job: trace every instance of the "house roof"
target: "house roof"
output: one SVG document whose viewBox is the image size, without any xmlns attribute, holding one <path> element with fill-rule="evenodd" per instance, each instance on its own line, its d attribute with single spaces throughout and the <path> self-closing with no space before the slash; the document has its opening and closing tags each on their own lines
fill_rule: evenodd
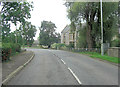
<svg viewBox="0 0 120 87">
<path fill-rule="evenodd" d="M 65 33 L 69 31 L 70 29 L 70 25 L 66 25 L 64 29 L 63 29 L 61 33 Z M 76 28 L 77 32 L 80 28 L 82 28 L 86 26 L 86 23 L 82 23 L 82 25 L 81 26 L 77 26 Z"/>
<path fill-rule="evenodd" d="M 64 29 L 63 29 L 61 33 L 65 33 L 69 31 L 70 30 L 70 26 L 68 25 L 66 25 Z"/>
</svg>

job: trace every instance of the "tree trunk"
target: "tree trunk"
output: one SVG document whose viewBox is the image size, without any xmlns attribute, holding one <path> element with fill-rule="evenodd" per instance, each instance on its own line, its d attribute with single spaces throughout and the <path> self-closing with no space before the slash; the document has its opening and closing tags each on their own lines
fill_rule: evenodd
<svg viewBox="0 0 120 87">
<path fill-rule="evenodd" d="M 92 27 L 90 23 L 88 23 L 87 28 L 88 26 L 87 32 L 86 36 L 87 34 L 87 44 L 89 49 L 92 48 L 93 48 L 93 42 L 91 34 L 91 29 Z"/>
</svg>

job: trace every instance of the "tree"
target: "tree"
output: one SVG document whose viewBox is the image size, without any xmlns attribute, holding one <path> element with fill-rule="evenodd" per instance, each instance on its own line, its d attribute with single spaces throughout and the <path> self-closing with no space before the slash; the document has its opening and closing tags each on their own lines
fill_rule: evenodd
<svg viewBox="0 0 120 87">
<path fill-rule="evenodd" d="M 56 28 L 55 24 L 50 21 L 42 21 L 41 24 L 39 37 L 39 41 L 40 45 L 50 46 L 50 45 L 54 43 L 58 43 L 58 42 L 60 39 L 60 34 L 58 33 L 56 33 L 55 28 Z"/>
<path fill-rule="evenodd" d="M 8 38 L 10 34 L 10 24 L 6 22 L 2 21 L 1 23 L 2 33 L 2 41 L 5 42 L 9 42 L 9 38 Z"/>
<path fill-rule="evenodd" d="M 31 3 L 25 2 L 2 2 L 2 6 L 1 15 L 3 21 L 8 21 L 6 22 L 10 21 L 16 25 L 18 23 L 16 22 L 24 23 L 26 19 L 27 19 L 31 18 L 30 11 L 31 11 L 33 7 L 32 3 L 34 2 Z"/>
<path fill-rule="evenodd" d="M 20 25 L 19 31 L 20 29 L 22 32 L 21 36 L 22 35 L 21 39 L 22 37 L 23 39 L 23 43 L 26 45 L 32 46 L 33 42 L 34 42 L 34 38 L 36 34 L 36 30 L 37 31 L 35 26 L 30 23 L 32 22 L 28 22 L 26 21 L 24 25 Z M 20 37 L 19 36 L 19 38 L 20 38 Z"/>
<path fill-rule="evenodd" d="M 1 31 L 2 29 L 2 33 L 0 30 L 0 34 L 2 37 L 2 60 L 4 60 L 9 59 L 9 58 L 11 54 L 11 53 L 20 52 L 21 46 L 24 43 L 22 42 L 23 40 L 21 33 L 22 31 L 18 29 L 17 29 L 13 32 L 9 32 L 11 31 L 10 26 L 12 22 L 16 27 L 17 25 L 17 23 L 22 24 L 24 24 L 26 20 L 30 18 L 31 17 L 30 12 L 32 9 L 33 8 L 32 3 L 24 2 L 0 2 L 0 4 L 2 8 L 0 12 L 0 28 L 2 28 Z"/>
<path fill-rule="evenodd" d="M 87 26 L 86 35 L 86 39 L 88 47 L 88 48 L 92 48 L 94 45 L 93 46 L 94 42 L 94 38 L 93 40 L 94 36 L 93 38 L 91 34 L 93 27 L 92 29 L 92 25 L 97 14 L 98 6 L 97 7 L 98 3 L 96 2 L 97 3 L 89 2 L 76 2 L 72 4 L 68 12 L 69 13 L 68 17 L 69 17 L 73 26 L 73 24 L 76 25 L 81 25 L 79 24 L 83 21 L 85 21 Z"/>
<path fill-rule="evenodd" d="M 98 2 L 74 2 L 67 5 L 69 7 L 68 10 L 68 18 L 71 20 L 71 24 L 72 28 L 70 28 L 76 30 L 76 26 L 80 26 L 81 22 L 85 22 L 87 27 L 86 30 L 86 41 L 89 49 L 90 48 L 96 47 L 96 42 L 100 42 L 101 37 L 100 34 L 100 20 L 101 22 L 100 17 L 100 3 Z M 118 15 L 117 14 L 118 8 L 117 10 L 118 6 L 118 3 L 116 2 L 103 2 L 103 17 L 104 21 L 103 19 L 104 25 L 104 42 L 110 42 L 111 38 L 112 40 L 113 34 L 112 34 L 114 30 L 115 31 L 116 28 L 115 27 L 117 23 L 117 19 L 116 21 Z M 109 35 L 110 33 L 111 37 L 109 36 L 108 38 L 108 33 Z"/>
<path fill-rule="evenodd" d="M 0 22 L 2 26 L 2 41 L 4 42 L 8 42 L 7 38 L 9 37 L 10 33 L 10 24 L 12 23 L 16 25 L 14 26 L 16 26 L 18 22 L 22 24 L 24 24 L 25 20 L 30 18 L 31 17 L 30 12 L 32 9 L 33 8 L 32 3 L 24 2 L 1 2 L 2 7 L 1 12 L 1 22 Z"/>
<path fill-rule="evenodd" d="M 79 32 L 78 36 L 79 35 L 77 39 L 78 39 L 77 42 L 77 47 L 80 48 L 86 48 L 87 47 L 86 36 L 86 26 L 84 26 L 81 30 L 80 28 L 78 32 Z"/>
</svg>

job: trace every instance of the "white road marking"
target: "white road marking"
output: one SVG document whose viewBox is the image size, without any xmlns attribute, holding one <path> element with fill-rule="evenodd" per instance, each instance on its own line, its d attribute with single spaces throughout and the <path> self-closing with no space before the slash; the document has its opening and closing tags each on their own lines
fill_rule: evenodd
<svg viewBox="0 0 120 87">
<path fill-rule="evenodd" d="M 35 54 L 33 54 L 33 56 L 24 64 L 20 66 L 10 74 L 8 75 L 6 79 L 2 82 L 3 85 L 7 83 L 11 78 L 15 77 L 15 76 L 18 72 L 24 68 L 24 66 L 25 66 L 34 58 Z"/>
<path fill-rule="evenodd" d="M 60 60 L 64 63 L 62 64 L 66 64 L 62 59 Z"/>
<path fill-rule="evenodd" d="M 72 70 L 68 67 L 69 72 L 70 71 L 73 76 L 77 81 L 80 85 L 82 84 L 80 80 L 79 79 Z M 63 60 L 57 56 L 58 55 L 52 54 L 54 55 L 60 59 L 61 59 L 61 61 L 64 63 L 62 64 L 66 64 Z"/>
<path fill-rule="evenodd" d="M 82 84 L 78 77 L 76 76 L 72 70 L 68 67 L 68 69 L 72 74 L 77 81 L 80 85 Z"/>
</svg>

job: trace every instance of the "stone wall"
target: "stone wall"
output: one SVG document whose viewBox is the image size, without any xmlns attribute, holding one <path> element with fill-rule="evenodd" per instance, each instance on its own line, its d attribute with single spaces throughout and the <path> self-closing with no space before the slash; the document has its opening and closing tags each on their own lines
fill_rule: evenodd
<svg viewBox="0 0 120 87">
<path fill-rule="evenodd" d="M 108 56 L 116 57 L 120 58 L 120 47 L 111 47 L 109 48 L 107 54 L 108 52 Z"/>
</svg>

